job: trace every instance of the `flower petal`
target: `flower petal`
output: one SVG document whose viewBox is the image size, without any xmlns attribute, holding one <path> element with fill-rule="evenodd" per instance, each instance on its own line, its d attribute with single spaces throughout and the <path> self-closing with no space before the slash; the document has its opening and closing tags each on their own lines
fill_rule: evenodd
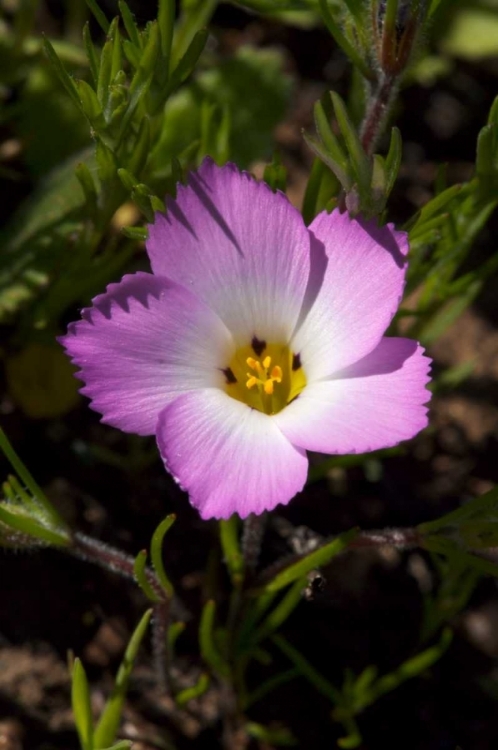
<svg viewBox="0 0 498 750">
<path fill-rule="evenodd" d="M 423 349 L 414 341 L 402 338 L 384 338 L 376 349 L 360 361 L 335 375 L 333 379 L 311 384 L 285 409 L 273 418 L 284 434 L 293 444 L 313 451 L 335 454 L 360 453 L 389 447 L 414 436 L 427 425 L 427 408 L 423 405 L 430 400 L 430 394 L 425 387 L 429 379 L 428 372 L 431 360 L 423 355 Z"/>
<path fill-rule="evenodd" d="M 311 246 L 311 271 L 302 317 L 303 321 L 293 340 L 293 350 L 299 353 L 309 383 L 328 376 L 362 358 L 377 346 L 397 309 L 403 290 L 408 243 L 405 233 L 395 231 L 392 225 L 378 227 L 375 222 L 350 219 L 347 213 L 342 214 L 337 209 L 330 214 L 322 211 L 308 228 L 317 240 Z"/>
<path fill-rule="evenodd" d="M 189 175 L 187 186 L 178 186 L 177 198 L 167 200 L 167 214 L 156 214 L 155 224 L 149 225 L 148 251 L 154 273 L 166 276 L 192 290 L 218 314 L 236 338 L 237 346 L 248 345 L 254 336 L 262 340 L 287 343 L 296 324 L 308 278 L 310 237 L 300 214 L 281 193 L 273 193 L 266 183 L 257 181 L 231 164 L 220 168 L 206 158 L 198 171 Z"/>
<path fill-rule="evenodd" d="M 227 518 L 235 512 L 244 518 L 251 513 L 259 514 L 281 503 L 285 504 L 302 489 L 306 480 L 308 463 L 305 452 L 291 445 L 270 417 L 233 399 L 219 389 L 206 389 L 179 397 L 162 411 L 158 421 L 157 438 L 160 451 L 166 467 L 173 475 L 178 483 L 190 494 L 190 500 L 204 518 Z"/>
<path fill-rule="evenodd" d="M 107 291 L 93 300 L 93 306 L 82 311 L 83 319 L 69 326 L 67 335 L 59 339 L 76 365 L 82 368 L 78 376 L 87 385 L 80 391 L 92 400 L 91 407 L 103 415 L 102 421 L 126 431 L 141 434 L 154 434 L 159 413 L 173 398 L 192 389 L 213 386 L 223 387 L 225 377 L 220 369 L 229 362 L 233 351 L 233 342 L 226 328 L 217 316 L 190 292 L 172 281 L 144 273 L 125 276 L 119 283 L 108 286 Z"/>
</svg>

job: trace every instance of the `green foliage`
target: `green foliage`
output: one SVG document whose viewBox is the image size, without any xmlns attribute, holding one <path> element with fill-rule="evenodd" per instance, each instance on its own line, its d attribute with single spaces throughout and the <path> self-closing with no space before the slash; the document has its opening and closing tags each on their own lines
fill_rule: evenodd
<svg viewBox="0 0 498 750">
<path fill-rule="evenodd" d="M 165 120 L 169 126 L 162 130 L 151 158 L 155 166 L 154 181 L 160 178 L 173 156 L 183 152 L 193 143 L 199 143 L 198 161 L 207 153 L 220 162 L 227 159 L 227 152 L 240 167 L 248 166 L 252 161 L 269 156 L 273 148 L 272 132 L 274 128 L 284 114 L 288 103 L 291 89 L 290 79 L 283 73 L 282 57 L 277 51 L 269 49 L 257 49 L 247 46 L 238 49 L 233 58 L 222 60 L 219 65 L 199 73 L 189 85 L 170 98 L 165 110 Z M 230 122 L 229 145 L 219 141 L 219 131 L 216 140 L 201 144 L 203 114 L 208 102 L 212 109 L 211 116 L 216 124 L 217 132 L 224 117 L 228 117 Z"/>
<path fill-rule="evenodd" d="M 157 603 L 172 597 L 174 593 L 173 587 L 166 573 L 163 562 L 162 553 L 164 537 L 176 519 L 176 515 L 172 514 L 164 519 L 157 527 L 152 537 L 150 548 L 150 552 L 154 575 L 157 577 L 158 590 L 152 586 L 148 576 L 148 570 L 146 569 L 147 551 L 143 550 L 137 555 L 134 565 L 134 575 L 137 582 L 148 599 L 153 603 Z"/>
<path fill-rule="evenodd" d="M 148 610 L 144 614 L 131 637 L 116 677 L 115 684 L 111 694 L 96 725 L 92 713 L 90 691 L 87 677 L 84 668 L 79 659 L 75 659 L 72 668 L 72 705 L 75 722 L 82 750 L 124 750 L 131 746 L 131 742 L 125 741 L 114 743 L 120 722 L 131 673 L 139 648 L 147 630 L 153 610 Z"/>
<path fill-rule="evenodd" d="M 16 453 L 5 435 L 4 431 L 0 428 L 0 448 L 18 476 L 12 475 L 2 484 L 3 499 L 0 503 L 0 545 L 14 548 L 31 547 L 43 544 L 64 548 L 70 545 L 70 532 L 66 525 Z"/>
<path fill-rule="evenodd" d="M 336 178 L 336 183 L 331 182 L 329 200 L 325 205 L 329 210 L 337 204 L 338 189 L 341 185 L 344 195 L 344 205 L 352 216 L 360 214 L 369 217 L 381 215 L 385 209 L 387 201 L 395 182 L 400 167 L 402 145 L 399 130 L 393 128 L 387 157 L 367 154 L 343 101 L 335 92 L 330 93 L 335 115 L 341 135 L 340 140 L 330 125 L 328 103 L 317 102 L 315 106 L 315 123 L 318 137 L 304 133 L 306 143 L 319 159 L 329 168 Z M 305 220 L 309 221 L 322 206 L 316 195 L 321 188 L 325 172 L 320 168 L 318 178 L 312 173 L 305 202 Z"/>
</svg>

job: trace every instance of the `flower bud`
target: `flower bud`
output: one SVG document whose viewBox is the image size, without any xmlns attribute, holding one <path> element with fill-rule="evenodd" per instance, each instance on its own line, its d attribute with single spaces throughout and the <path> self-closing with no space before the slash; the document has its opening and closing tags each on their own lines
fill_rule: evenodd
<svg viewBox="0 0 498 750">
<path fill-rule="evenodd" d="M 373 15 L 372 24 L 378 63 L 385 76 L 394 77 L 400 75 L 407 65 L 419 31 L 425 19 L 427 10 L 427 0 L 375 0 L 372 7 Z"/>
</svg>

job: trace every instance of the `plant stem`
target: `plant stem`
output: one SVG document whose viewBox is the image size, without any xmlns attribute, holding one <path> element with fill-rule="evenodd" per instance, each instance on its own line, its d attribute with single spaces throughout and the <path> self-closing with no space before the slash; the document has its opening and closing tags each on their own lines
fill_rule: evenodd
<svg viewBox="0 0 498 750">
<path fill-rule="evenodd" d="M 262 541 L 266 525 L 267 515 L 268 514 L 264 513 L 260 515 L 251 514 L 244 520 L 242 539 L 242 552 L 245 564 L 246 579 L 252 577 L 257 566 L 261 549 Z"/>
<path fill-rule="evenodd" d="M 378 140 L 381 134 L 394 99 L 397 89 L 397 82 L 396 77 L 384 74 L 381 74 L 378 82 L 372 92 L 366 107 L 366 113 L 360 129 L 360 137 L 363 148 L 368 155 L 372 155 L 375 149 Z"/>
<path fill-rule="evenodd" d="M 167 636 L 169 621 L 171 600 L 161 585 L 154 571 L 146 567 L 145 574 L 150 585 L 160 600 L 153 605 L 153 614 L 151 622 L 152 632 L 152 642 L 155 666 L 159 682 L 163 689 L 167 690 L 169 682 L 169 655 L 167 647 Z M 118 549 L 79 532 L 75 532 L 72 537 L 72 543 L 68 550 L 77 557 L 83 560 L 91 562 L 101 567 L 123 576 L 128 579 L 135 580 L 134 573 L 134 558 Z"/>
</svg>

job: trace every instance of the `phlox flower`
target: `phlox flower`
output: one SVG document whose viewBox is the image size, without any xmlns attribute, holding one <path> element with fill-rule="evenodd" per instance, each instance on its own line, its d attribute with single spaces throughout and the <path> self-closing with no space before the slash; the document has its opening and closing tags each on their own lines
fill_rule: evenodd
<svg viewBox="0 0 498 750">
<path fill-rule="evenodd" d="M 285 196 L 230 164 L 220 168 L 208 159 L 179 187 L 176 200 L 167 199 L 167 213 L 158 213 L 149 228 L 147 247 L 153 274 L 138 271 L 107 287 L 61 340 L 85 384 L 81 391 L 106 423 L 137 435 L 155 435 L 163 462 L 204 518 L 226 518 L 235 512 L 244 517 L 285 504 L 304 487 L 308 465 L 306 450 L 330 454 L 359 453 L 392 446 L 417 434 L 427 423 L 429 361 L 417 341 L 383 336 L 398 306 L 403 290 L 408 245 L 406 235 L 389 225 L 383 227 L 333 211 L 320 213 L 308 228 Z"/>
</svg>

